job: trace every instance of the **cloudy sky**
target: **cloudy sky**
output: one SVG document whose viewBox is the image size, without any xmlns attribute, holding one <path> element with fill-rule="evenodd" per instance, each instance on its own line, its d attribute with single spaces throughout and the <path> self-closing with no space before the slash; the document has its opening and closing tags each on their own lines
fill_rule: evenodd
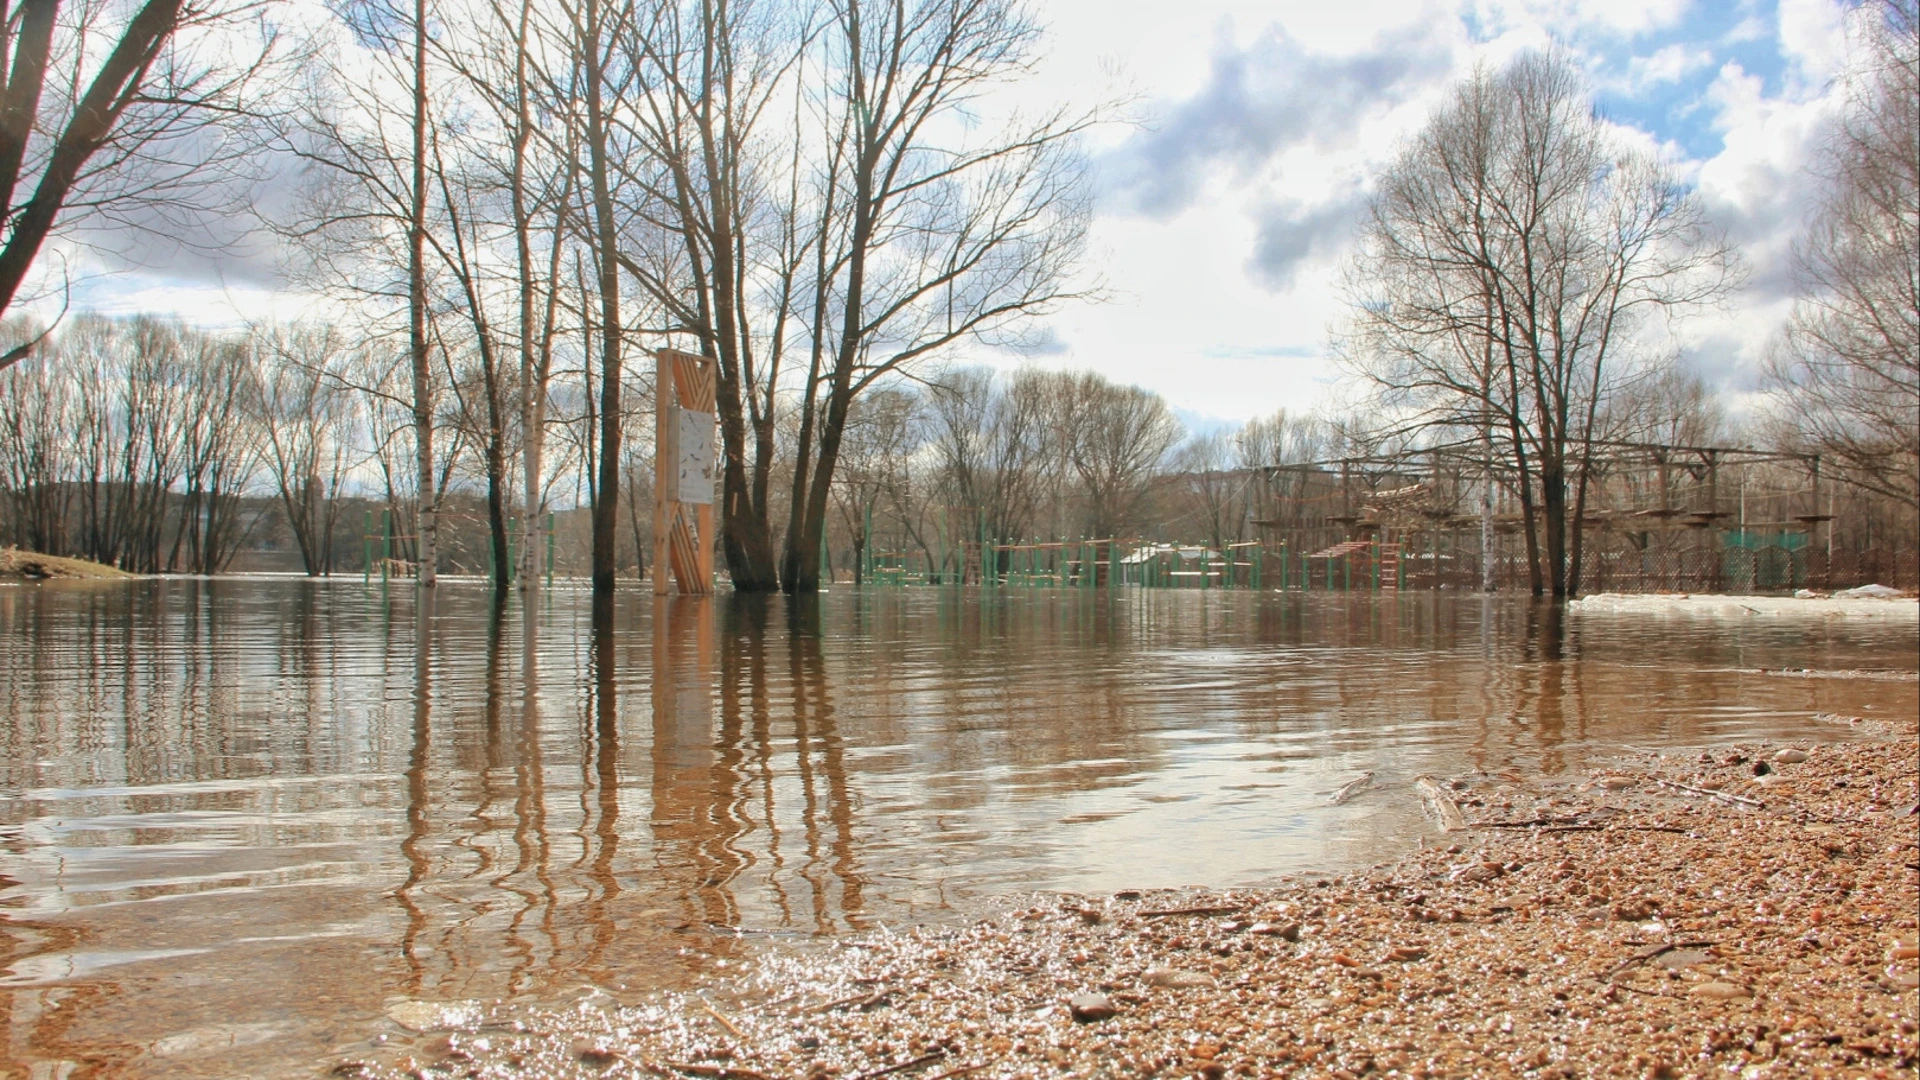
<svg viewBox="0 0 1920 1080">
<path fill-rule="evenodd" d="M 1098 193 L 1091 266 L 1106 285 L 1107 299 L 1057 316 L 1043 364 L 1088 367 L 1163 392 L 1190 422 L 1235 421 L 1281 408 L 1307 408 L 1338 398 L 1337 375 L 1326 357 L 1327 330 L 1341 315 L 1334 284 L 1372 175 L 1457 78 L 1474 66 L 1557 40 L 1586 64 L 1602 114 L 1674 163 L 1745 251 L 1751 277 L 1741 295 L 1681 327 L 1687 364 L 1735 395 L 1752 386 L 1761 350 L 1787 309 L 1787 250 L 1806 211 L 1808 157 L 1835 102 L 1834 78 L 1846 60 L 1845 6 L 1828 0 L 1484 0 L 1327 0 L 1254 3 L 1229 0 L 1037 0 L 1037 11 L 1052 31 L 1046 61 L 1025 93 L 1040 101 L 1124 97 L 1138 123 L 1108 127 L 1094 149 Z M 303 300 L 276 287 L 268 259 L 209 259 L 184 250 L 145 252 L 142 268 L 85 279 L 76 300 L 109 311 L 162 310 L 206 323 L 230 323 L 269 311 L 296 315 Z"/>
</svg>

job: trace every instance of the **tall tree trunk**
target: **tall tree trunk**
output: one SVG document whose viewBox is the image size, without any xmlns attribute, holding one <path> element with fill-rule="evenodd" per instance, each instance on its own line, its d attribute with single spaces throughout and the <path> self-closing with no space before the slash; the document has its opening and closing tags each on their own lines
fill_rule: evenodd
<svg viewBox="0 0 1920 1080">
<path fill-rule="evenodd" d="M 412 364 L 413 406 L 418 478 L 418 584 L 431 587 L 437 581 L 437 489 L 434 459 L 432 381 L 426 311 L 425 257 L 427 180 L 426 173 L 427 94 L 426 73 L 427 37 L 425 0 L 415 0 L 413 73 L 412 180 L 408 245 L 409 343 Z"/>
<path fill-rule="evenodd" d="M 1541 470 L 1543 523 L 1545 533 L 1547 566 L 1552 596 L 1556 598 L 1565 597 L 1567 590 L 1567 487 L 1564 463 L 1556 462 L 1551 465 L 1543 464 Z"/>
<path fill-rule="evenodd" d="M 485 455 L 489 539 L 494 555 L 491 561 L 494 591 L 502 595 L 510 588 L 512 571 L 507 518 L 507 476 L 504 405 L 497 361 L 490 355 L 484 364 L 484 378 L 488 412 L 488 434 Z"/>
<path fill-rule="evenodd" d="M 585 65 L 587 118 L 586 127 L 601 320 L 599 349 L 601 354 L 599 480 L 592 509 L 592 582 L 595 593 L 609 593 L 615 586 L 621 428 L 621 326 L 617 253 L 609 169 L 608 133 L 603 100 L 603 9 L 599 0 L 588 0 L 583 50 Z"/>
<path fill-rule="evenodd" d="M 823 358 L 828 294 L 825 283 L 827 234 L 824 211 L 822 226 L 816 250 L 816 280 L 808 374 L 803 391 L 800 428 L 795 453 L 786 543 L 781 572 L 782 590 L 789 593 L 818 590 L 819 538 L 816 534 L 811 546 L 807 546 L 807 512 L 814 441 L 818 414 L 818 387 Z M 801 585 L 803 574 L 811 573 L 813 585 L 805 587 Z"/>
<path fill-rule="evenodd" d="M 536 293 L 532 241 L 532 216 L 527 197 L 527 165 L 533 129 L 529 104 L 528 47 L 532 1 L 522 0 L 517 20 L 515 43 L 515 125 L 511 147 L 510 195 L 515 237 L 518 280 L 523 489 L 520 568 L 521 589 L 538 590 L 540 579 L 541 518 L 547 364 L 536 360 Z M 548 277 L 550 293 L 557 290 L 557 265 Z M 556 235 L 552 258 L 558 259 L 560 244 Z"/>
</svg>

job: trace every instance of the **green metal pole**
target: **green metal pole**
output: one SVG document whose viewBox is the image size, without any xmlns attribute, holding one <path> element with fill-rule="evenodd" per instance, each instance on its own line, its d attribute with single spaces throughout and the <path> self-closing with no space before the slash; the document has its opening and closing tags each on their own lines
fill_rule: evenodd
<svg viewBox="0 0 1920 1080">
<path fill-rule="evenodd" d="M 363 534 L 363 585 L 369 584 L 373 560 L 373 522 L 372 513 L 369 509 L 365 514 Z"/>
<path fill-rule="evenodd" d="M 383 586 L 387 585 L 389 574 L 393 533 L 392 512 L 390 508 L 383 510 L 381 553 L 381 565 Z"/>
<path fill-rule="evenodd" d="M 1378 592 L 1380 587 L 1379 566 L 1382 545 L 1376 540 L 1371 548 L 1372 591 Z"/>
</svg>

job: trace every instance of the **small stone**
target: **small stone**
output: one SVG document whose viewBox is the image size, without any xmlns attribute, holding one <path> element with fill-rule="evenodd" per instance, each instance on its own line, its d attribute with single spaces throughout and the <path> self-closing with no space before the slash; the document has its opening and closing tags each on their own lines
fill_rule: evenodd
<svg viewBox="0 0 1920 1080">
<path fill-rule="evenodd" d="M 1703 951 L 1690 949 L 1675 949 L 1660 955 L 1654 962 L 1659 967 L 1670 970 L 1678 969 L 1705 963 L 1710 959 L 1709 954 Z"/>
<path fill-rule="evenodd" d="M 1637 786 L 1638 781 L 1630 777 L 1614 775 L 1600 777 L 1597 784 L 1605 790 L 1616 791 L 1626 790 Z"/>
<path fill-rule="evenodd" d="M 1145 982 L 1150 986 L 1167 989 L 1188 989 L 1214 987 L 1216 983 L 1212 976 L 1202 973 L 1169 968 L 1156 968 L 1146 971 L 1143 977 Z"/>
<path fill-rule="evenodd" d="M 1712 1000 L 1743 1000 L 1752 998 L 1751 990 L 1736 984 L 1718 981 L 1698 984 L 1689 992 L 1694 996 Z"/>
<path fill-rule="evenodd" d="M 410 1000 L 395 1003 L 386 1010 L 388 1017 L 395 1023 L 412 1031 L 421 1032 L 440 1030 L 454 1030 L 472 1027 L 480 1023 L 482 1010 L 479 1002 L 472 1001 L 433 1002 Z"/>
<path fill-rule="evenodd" d="M 1072 1018 L 1077 1022 L 1086 1023 L 1101 1021 L 1112 1018 L 1118 1011 L 1113 1002 L 1103 994 L 1095 992 L 1085 992 L 1071 996 L 1068 1003 Z"/>
<path fill-rule="evenodd" d="M 1892 947 L 1889 954 L 1891 960 L 1896 961 L 1920 959 L 1920 948 L 1912 943 L 1899 943 Z"/>
<path fill-rule="evenodd" d="M 1648 919 L 1657 913 L 1656 905 L 1642 898 L 1633 898 L 1615 903 L 1610 910 L 1616 920 L 1637 922 Z"/>
<path fill-rule="evenodd" d="M 1398 946 L 1391 949 L 1386 955 L 1385 959 L 1394 962 L 1409 962 L 1423 959 L 1427 954 L 1426 949 L 1415 946 Z"/>
<path fill-rule="evenodd" d="M 1263 936 L 1276 936 L 1291 942 L 1297 942 L 1301 935 L 1301 926 L 1297 921 L 1279 922 L 1256 922 L 1249 929 L 1250 933 Z"/>
<path fill-rule="evenodd" d="M 1795 748 L 1784 748 L 1773 755 L 1773 761 L 1784 764 L 1795 764 L 1804 763 L 1810 757 L 1806 751 Z"/>
<path fill-rule="evenodd" d="M 604 1068 L 618 1060 L 620 1056 L 618 1052 L 598 1042 L 589 1042 L 582 1040 L 574 1043 L 574 1053 L 579 1061 L 592 1068 Z"/>
</svg>

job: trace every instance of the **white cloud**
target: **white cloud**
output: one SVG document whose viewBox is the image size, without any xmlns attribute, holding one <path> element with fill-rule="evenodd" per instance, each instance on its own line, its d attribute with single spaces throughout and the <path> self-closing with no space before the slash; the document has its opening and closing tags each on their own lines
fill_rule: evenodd
<svg viewBox="0 0 1920 1080">
<path fill-rule="evenodd" d="M 1841 6 L 1829 0 L 1780 0 L 1778 7 L 1778 38 L 1781 52 L 1795 74 L 1810 88 L 1817 88 L 1839 73 L 1844 65 L 1846 53 L 1846 16 Z"/>
<path fill-rule="evenodd" d="M 1694 73 L 1713 66 L 1715 59 L 1713 51 L 1704 45 L 1675 43 L 1666 46 L 1647 56 L 1638 56 L 1631 59 L 1620 89 L 1630 93 L 1639 94 L 1658 87 L 1678 82 Z"/>
</svg>

